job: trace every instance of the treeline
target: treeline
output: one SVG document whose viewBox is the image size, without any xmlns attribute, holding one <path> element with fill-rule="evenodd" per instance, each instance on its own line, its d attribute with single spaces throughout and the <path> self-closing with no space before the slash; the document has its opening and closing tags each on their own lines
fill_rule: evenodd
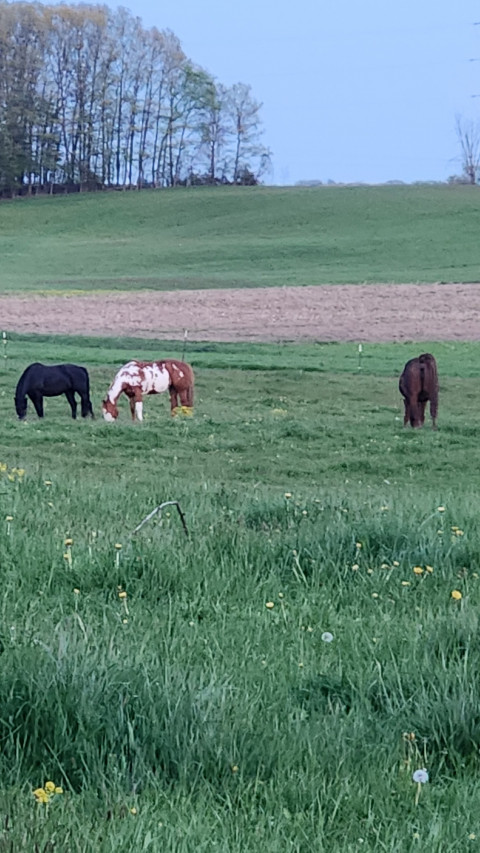
<svg viewBox="0 0 480 853">
<path fill-rule="evenodd" d="M 269 165 L 269 153 L 261 143 L 260 104 L 253 98 L 250 87 L 240 83 L 227 88 L 185 56 L 177 37 L 170 31 L 143 28 L 140 20 L 123 7 L 114 11 L 105 6 L 73 5 L 46 6 L 35 3 L 0 3 L 0 196 L 117 187 L 170 187 L 182 184 L 256 183 Z"/>
</svg>

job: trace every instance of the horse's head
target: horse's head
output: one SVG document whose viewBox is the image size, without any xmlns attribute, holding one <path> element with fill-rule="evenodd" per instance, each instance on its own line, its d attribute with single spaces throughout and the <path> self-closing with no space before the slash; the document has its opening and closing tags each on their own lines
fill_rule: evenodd
<svg viewBox="0 0 480 853">
<path fill-rule="evenodd" d="M 15 407 L 18 418 L 21 420 L 25 419 L 27 412 L 27 396 L 19 394 L 21 395 L 15 395 L 14 399 L 15 401 Z"/>
<path fill-rule="evenodd" d="M 104 419 L 108 422 L 113 422 L 117 419 L 118 415 L 118 408 L 116 404 L 111 402 L 110 398 L 105 398 L 102 403 L 102 412 Z"/>
</svg>

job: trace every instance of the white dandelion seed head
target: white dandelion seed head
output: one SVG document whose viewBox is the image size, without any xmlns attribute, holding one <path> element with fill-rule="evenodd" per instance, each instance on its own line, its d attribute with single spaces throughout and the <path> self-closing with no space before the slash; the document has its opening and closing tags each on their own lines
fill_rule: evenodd
<svg viewBox="0 0 480 853">
<path fill-rule="evenodd" d="M 426 769 L 422 768 L 415 771 L 412 776 L 413 782 L 423 784 L 429 781 L 429 775 Z"/>
<path fill-rule="evenodd" d="M 331 632 L 325 631 L 327 632 L 322 633 L 321 638 L 324 642 L 328 643 L 332 642 L 334 638 Z"/>
</svg>

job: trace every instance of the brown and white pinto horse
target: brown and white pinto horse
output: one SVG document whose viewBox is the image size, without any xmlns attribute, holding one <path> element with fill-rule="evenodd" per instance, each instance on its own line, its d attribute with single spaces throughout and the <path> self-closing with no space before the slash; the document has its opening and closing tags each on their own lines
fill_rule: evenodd
<svg viewBox="0 0 480 853">
<path fill-rule="evenodd" d="M 118 416 L 117 400 L 122 392 L 129 398 L 132 419 L 143 420 L 143 395 L 162 393 L 168 390 L 170 394 L 171 411 L 172 417 L 180 413 L 191 416 L 193 412 L 194 374 L 190 365 L 180 361 L 167 359 L 153 362 L 131 361 L 123 366 L 116 375 L 102 404 L 102 411 L 105 421 L 114 422 Z"/>
<path fill-rule="evenodd" d="M 435 430 L 438 410 L 438 383 L 437 366 L 434 356 L 429 353 L 425 353 L 407 362 L 399 380 L 399 389 L 404 399 L 404 426 L 410 423 L 413 428 L 422 427 L 424 423 L 426 403 L 430 400 L 430 413 L 432 420 L 432 426 Z"/>
</svg>

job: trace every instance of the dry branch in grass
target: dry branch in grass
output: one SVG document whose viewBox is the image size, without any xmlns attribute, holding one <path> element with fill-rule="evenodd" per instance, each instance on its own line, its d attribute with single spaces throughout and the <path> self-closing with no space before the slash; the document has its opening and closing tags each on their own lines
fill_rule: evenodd
<svg viewBox="0 0 480 853">
<path fill-rule="evenodd" d="M 160 511 L 165 507 L 174 505 L 177 509 L 181 520 L 184 531 L 187 537 L 189 536 L 188 528 L 187 527 L 185 517 L 183 512 L 178 501 L 174 500 L 172 501 L 167 501 L 163 502 L 159 505 L 146 516 L 137 526 L 134 530 L 132 535 L 137 533 L 143 526 L 144 524 L 152 518 Z"/>
</svg>

